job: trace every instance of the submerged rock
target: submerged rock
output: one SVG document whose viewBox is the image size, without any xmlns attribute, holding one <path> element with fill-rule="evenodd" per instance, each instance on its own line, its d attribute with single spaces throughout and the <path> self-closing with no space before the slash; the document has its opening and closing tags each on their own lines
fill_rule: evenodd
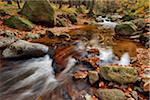
<svg viewBox="0 0 150 100">
<path fill-rule="evenodd" d="M 26 16 L 27 18 L 33 22 L 39 23 L 42 24 L 49 26 L 54 26 L 54 12 L 55 14 L 54 10 L 51 5 L 49 1 L 47 0 L 29 0 L 26 2 L 25 3 L 21 11 L 21 14 Z"/>
<path fill-rule="evenodd" d="M 137 29 L 136 25 L 131 22 L 126 22 L 116 25 L 115 29 L 116 35 L 121 36 L 130 36 L 134 35 L 134 31 L 135 33 Z"/>
<path fill-rule="evenodd" d="M 33 26 L 31 22 L 28 20 L 17 16 L 13 16 L 9 18 L 4 21 L 4 23 L 10 27 L 15 28 L 21 30 L 28 31 L 32 30 Z"/>
<path fill-rule="evenodd" d="M 8 46 L 17 40 L 13 38 L 9 38 L 5 37 L 3 38 L 1 38 L 0 41 L 0 49 L 3 48 L 7 47 Z"/>
<path fill-rule="evenodd" d="M 116 66 L 107 66 L 105 67 L 100 67 L 100 73 L 99 73 L 101 77 L 105 79 L 106 80 L 110 81 L 114 81 L 121 84 L 134 83 L 138 80 L 138 73 L 136 69 L 132 67 L 128 67 Z"/>
<path fill-rule="evenodd" d="M 19 40 L 17 41 L 12 44 L 7 48 L 4 50 L 2 54 L 4 58 L 8 58 L 21 57 L 27 56 L 28 57 L 36 57 L 44 55 L 48 52 L 48 47 L 44 45 L 36 43 L 31 43 L 23 40 Z"/>
<path fill-rule="evenodd" d="M 96 92 L 96 94 L 99 98 L 101 100 L 126 100 L 126 98 L 124 92 L 118 89 L 98 89 Z"/>
</svg>

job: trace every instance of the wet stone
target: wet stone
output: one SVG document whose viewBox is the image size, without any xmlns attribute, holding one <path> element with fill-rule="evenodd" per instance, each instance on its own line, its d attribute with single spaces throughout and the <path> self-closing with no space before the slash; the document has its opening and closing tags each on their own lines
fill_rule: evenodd
<svg viewBox="0 0 150 100">
<path fill-rule="evenodd" d="M 134 83 L 138 80 L 138 73 L 136 69 L 132 67 L 128 67 L 116 66 L 107 66 L 103 67 L 100 67 L 99 71 L 100 69 L 99 75 L 100 73 L 100 77 L 104 78 L 106 80 L 110 81 L 114 81 L 121 84 Z"/>
<path fill-rule="evenodd" d="M 126 98 L 124 92 L 118 89 L 98 89 L 96 92 L 96 97 L 97 95 L 99 99 L 102 100 L 126 100 Z"/>
<path fill-rule="evenodd" d="M 93 84 L 99 80 L 99 75 L 97 71 L 89 71 L 88 74 L 89 78 L 89 82 L 92 84 Z"/>
<path fill-rule="evenodd" d="M 44 45 L 37 43 L 31 43 L 23 40 L 19 40 L 13 43 L 8 47 L 4 50 L 2 54 L 4 58 L 9 58 L 22 57 L 26 56 L 27 58 L 27 56 L 32 57 L 36 57 L 45 55 L 48 51 L 48 47 Z"/>
</svg>

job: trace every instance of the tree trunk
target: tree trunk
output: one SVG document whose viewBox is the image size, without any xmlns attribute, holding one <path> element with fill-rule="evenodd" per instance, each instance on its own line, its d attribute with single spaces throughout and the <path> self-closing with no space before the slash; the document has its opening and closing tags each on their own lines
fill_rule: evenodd
<svg viewBox="0 0 150 100">
<path fill-rule="evenodd" d="M 21 9 L 20 2 L 20 0 L 18 0 L 16 1 L 19 9 Z"/>
</svg>

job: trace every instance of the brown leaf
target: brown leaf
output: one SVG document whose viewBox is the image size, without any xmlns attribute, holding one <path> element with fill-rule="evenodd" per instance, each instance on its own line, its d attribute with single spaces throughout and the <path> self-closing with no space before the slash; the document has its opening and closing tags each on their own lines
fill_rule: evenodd
<svg viewBox="0 0 150 100">
<path fill-rule="evenodd" d="M 75 72 L 73 76 L 74 76 L 75 79 L 83 79 L 87 77 L 88 73 L 88 72 L 84 70 L 80 70 L 80 71 Z"/>
</svg>

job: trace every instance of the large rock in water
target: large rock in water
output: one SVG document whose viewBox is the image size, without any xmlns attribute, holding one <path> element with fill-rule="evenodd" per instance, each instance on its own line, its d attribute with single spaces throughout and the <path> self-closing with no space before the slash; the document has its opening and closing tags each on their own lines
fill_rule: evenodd
<svg viewBox="0 0 150 100">
<path fill-rule="evenodd" d="M 135 34 L 133 33 L 137 31 L 137 29 L 136 25 L 131 22 L 123 22 L 125 23 L 121 23 L 117 25 L 116 25 L 115 29 L 116 35 L 123 36 L 131 36 Z"/>
<path fill-rule="evenodd" d="M 98 89 L 96 92 L 96 96 L 99 97 L 100 100 L 126 100 L 126 98 L 124 92 L 118 89 Z"/>
<path fill-rule="evenodd" d="M 17 16 L 13 16 L 9 18 L 4 21 L 4 23 L 10 27 L 15 28 L 21 30 L 28 31 L 32 30 L 33 26 L 31 22 L 28 20 Z"/>
<path fill-rule="evenodd" d="M 49 26 L 54 26 L 54 10 L 50 4 L 48 0 L 28 0 L 24 5 L 20 13 L 23 15 L 24 15 L 30 20 L 33 22 L 46 25 Z"/>
<path fill-rule="evenodd" d="M 19 40 L 17 41 L 12 44 L 2 52 L 3 57 L 5 58 L 9 58 L 22 57 L 36 57 L 45 55 L 48 51 L 48 47 L 44 45 L 36 43 L 31 43 L 23 40 Z"/>
<path fill-rule="evenodd" d="M 107 66 L 105 67 L 100 67 L 100 73 L 99 73 L 101 77 L 105 79 L 106 80 L 110 81 L 114 81 L 121 84 L 134 83 L 138 80 L 138 73 L 136 69 L 132 67 L 128 67 L 116 66 Z"/>
</svg>

